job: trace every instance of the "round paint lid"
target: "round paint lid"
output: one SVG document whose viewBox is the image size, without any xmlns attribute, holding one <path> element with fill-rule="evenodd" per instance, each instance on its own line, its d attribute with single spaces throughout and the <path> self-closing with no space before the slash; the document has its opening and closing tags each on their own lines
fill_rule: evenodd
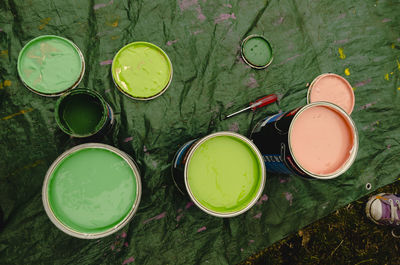
<svg viewBox="0 0 400 265">
<path fill-rule="evenodd" d="M 152 99 L 162 94 L 168 87 L 172 79 L 172 75 L 173 71 L 171 61 L 163 50 L 156 45 L 146 42 L 133 42 L 123 47 L 114 57 L 111 70 L 112 72 L 113 79 L 117 87 L 125 94 L 135 99 L 147 100 Z"/>
<path fill-rule="evenodd" d="M 353 88 L 347 80 L 341 76 L 333 73 L 328 73 L 317 76 L 313 81 L 310 86 L 308 90 L 307 99 L 308 103 L 323 101 L 332 103 L 340 107 L 344 110 L 350 115 L 352 113 L 355 103 L 355 98 Z"/>
<path fill-rule="evenodd" d="M 127 222 L 136 210 L 140 199 L 140 179 L 137 170 L 127 156 L 119 154 L 119 150 L 109 146 L 98 144 L 85 144 L 74 148 L 59 157 L 49 170 L 46 176 L 43 192 L 45 209 L 51 220 L 63 231 L 76 237 L 91 238 L 101 237 L 117 231 L 121 226 Z"/>
<path fill-rule="evenodd" d="M 208 213 L 221 217 L 231 217 L 242 213 L 250 208 L 258 199 L 263 189 L 265 180 L 264 163 L 261 156 L 255 146 L 244 140 L 244 137 L 239 137 L 232 133 L 218 133 L 207 137 L 195 146 L 191 152 L 186 168 L 186 176 L 185 180 L 187 189 L 190 195 L 194 201 L 200 208 Z"/>
<path fill-rule="evenodd" d="M 272 48 L 270 44 L 267 39 L 262 36 L 258 35 L 250 35 L 243 40 L 241 47 L 241 52 L 243 60 L 249 65 L 253 68 L 258 69 L 262 69 L 267 67 L 271 63 L 273 59 L 273 55 Z"/>
<path fill-rule="evenodd" d="M 61 96 L 57 101 L 55 111 L 55 118 L 58 125 L 62 131 L 74 137 L 88 137 L 94 135 L 102 129 L 107 121 L 108 111 L 107 104 L 101 96 L 97 92 L 83 89 L 75 89 Z"/>
<path fill-rule="evenodd" d="M 18 62 L 18 73 L 22 81 L 29 89 L 38 94 L 46 96 L 56 96 L 61 94 L 67 90 L 76 87 L 82 78 L 84 73 L 84 59 L 82 53 L 76 45 L 67 39 L 58 36 L 50 35 L 42 35 L 28 42 L 19 53 Z"/>
</svg>

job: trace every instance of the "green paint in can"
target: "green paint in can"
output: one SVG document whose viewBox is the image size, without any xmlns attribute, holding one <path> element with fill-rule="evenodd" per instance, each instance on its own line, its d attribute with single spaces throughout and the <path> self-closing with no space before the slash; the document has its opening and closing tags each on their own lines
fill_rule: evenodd
<svg viewBox="0 0 400 265">
<path fill-rule="evenodd" d="M 113 59 L 112 68 L 111 68 L 113 79 L 118 89 L 125 94 L 132 98 L 140 100 L 148 100 L 160 96 L 168 87 L 172 79 L 172 72 L 173 74 L 172 64 L 166 53 L 162 49 L 155 45 L 147 42 L 133 42 L 120 49 Z"/>
<path fill-rule="evenodd" d="M 85 67 L 84 58 L 78 47 L 71 41 L 62 37 L 51 35 L 42 35 L 28 42 L 19 53 L 17 67 L 20 78 L 26 87 L 38 94 L 46 96 L 56 96 L 60 95 L 66 91 L 77 86 L 83 77 Z"/>
<path fill-rule="evenodd" d="M 141 185 L 139 173 L 135 164 L 128 155 L 113 147 L 101 144 L 90 143 L 77 146 L 61 155 L 53 164 L 47 172 L 42 192 L 44 207 L 51 221 L 59 228 L 66 233 L 76 237 L 89 239 L 103 237 L 115 232 L 124 226 L 134 214 L 138 207 L 141 195 Z"/>
<path fill-rule="evenodd" d="M 94 91 L 81 89 L 75 89 L 59 98 L 56 105 L 55 114 L 57 123 L 63 132 L 75 137 L 87 137 L 92 136 L 98 133 L 102 130 L 105 130 L 112 125 L 113 117 L 111 108 L 99 94 Z"/>
<path fill-rule="evenodd" d="M 242 57 L 245 62 L 253 68 L 258 69 L 262 69 L 267 67 L 271 63 L 273 59 L 273 55 L 272 48 L 269 42 L 263 36 L 257 35 L 250 35 L 243 40 L 241 48 Z"/>
<path fill-rule="evenodd" d="M 220 217 L 232 217 L 240 214 L 251 208 L 256 202 L 260 196 L 263 190 L 265 181 L 265 169 L 263 160 L 261 155 L 257 148 L 246 138 L 238 134 L 230 132 L 220 132 L 209 135 L 203 138 L 194 144 L 191 149 L 186 160 L 185 171 L 185 184 L 187 190 L 194 203 L 207 213 Z"/>
</svg>

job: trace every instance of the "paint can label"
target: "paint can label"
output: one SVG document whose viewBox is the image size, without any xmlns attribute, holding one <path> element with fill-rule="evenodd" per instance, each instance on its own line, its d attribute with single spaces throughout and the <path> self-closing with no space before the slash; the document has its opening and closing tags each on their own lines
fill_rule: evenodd
<svg viewBox="0 0 400 265">
<path fill-rule="evenodd" d="M 254 128 L 250 137 L 259 149 L 263 156 L 267 171 L 280 174 L 294 174 L 306 178 L 310 178 L 296 163 L 293 158 L 289 149 L 288 134 L 289 129 L 295 115 L 301 108 L 301 107 L 287 112 L 274 114 L 276 115 L 269 116 L 261 120 Z"/>
<path fill-rule="evenodd" d="M 194 139 L 186 143 L 179 149 L 175 155 L 172 166 L 172 175 L 175 185 L 178 189 L 183 195 L 187 194 L 184 181 L 184 171 L 187 160 L 188 155 L 190 151 L 198 139 Z"/>
</svg>

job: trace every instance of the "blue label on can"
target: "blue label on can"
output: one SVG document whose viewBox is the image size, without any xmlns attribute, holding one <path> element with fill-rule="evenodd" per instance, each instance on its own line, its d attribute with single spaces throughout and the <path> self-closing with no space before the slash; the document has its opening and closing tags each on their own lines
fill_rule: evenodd
<svg viewBox="0 0 400 265">
<path fill-rule="evenodd" d="M 281 155 L 279 154 L 271 154 L 269 155 L 263 155 L 266 167 L 266 170 L 274 173 L 291 174 L 293 174 L 294 173 L 290 170 L 288 168 L 284 162 Z"/>
<path fill-rule="evenodd" d="M 186 154 L 186 152 L 197 139 L 193 139 L 195 140 L 192 140 L 183 145 L 178 151 L 176 155 L 176 157 L 174 163 L 174 168 L 176 168 L 180 166 L 183 162 L 183 160 Z"/>
<path fill-rule="evenodd" d="M 109 105 L 110 104 L 106 104 L 107 110 L 107 116 L 110 123 L 111 124 L 113 124 L 114 120 L 113 110 L 112 109 Z"/>
</svg>

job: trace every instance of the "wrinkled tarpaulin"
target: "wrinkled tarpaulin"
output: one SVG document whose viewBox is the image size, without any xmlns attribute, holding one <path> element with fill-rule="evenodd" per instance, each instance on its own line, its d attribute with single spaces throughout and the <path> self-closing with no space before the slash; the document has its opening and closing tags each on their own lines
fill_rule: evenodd
<svg viewBox="0 0 400 265">
<path fill-rule="evenodd" d="M 396 179 L 400 172 L 400 122 L 399 118 L 400 98 L 400 6 L 399 1 L 329 1 L 294 0 L 284 1 L 174 0 L 142 1 L 0 0 L 0 205 L 1 209 L 0 256 L 1 264 L 180 264 L 204 263 L 215 264 L 235 263 L 342 206 Z M 347 77 L 355 89 L 356 105 L 352 115 L 359 129 L 360 149 L 356 162 L 346 174 L 332 181 L 308 181 L 295 177 L 269 174 L 262 200 L 246 214 L 232 219 L 221 219 L 206 215 L 195 207 L 175 189 L 170 173 L 171 160 L 180 145 L 191 139 L 221 130 L 237 131 L 247 136 L 257 120 L 281 110 L 288 110 L 306 103 L 306 85 L 318 74 L 332 71 Z M 16 64 L 19 51 L 30 39 L 43 34 L 55 34 L 71 39 L 82 49 L 87 65 L 84 78 L 79 86 L 96 90 L 105 97 L 115 111 L 117 123 L 115 130 L 103 141 L 130 153 L 140 165 L 143 183 L 143 196 L 139 211 L 130 224 L 121 233 L 99 240 L 91 241 L 75 239 L 62 233 L 49 221 L 42 207 L 41 188 L 46 170 L 58 155 L 77 144 L 57 128 L 53 114 L 55 99 L 38 96 L 26 89 L 17 76 Z M 163 96 L 148 102 L 134 101 L 118 92 L 112 81 L 110 66 L 114 54 L 125 44 L 140 40 L 152 42 L 165 49 L 173 62 L 174 74 L 171 86 Z M 245 65 L 239 55 L 240 40 L 252 33 L 264 34 L 271 42 L 276 56 L 268 70 L 256 71 Z M 222 122 L 221 117 L 238 109 L 256 98 L 270 93 L 277 93 L 281 96 L 280 104 L 262 109 L 254 115 L 250 112 Z M 372 190 L 364 188 L 367 182 L 372 183 Z"/>
</svg>

